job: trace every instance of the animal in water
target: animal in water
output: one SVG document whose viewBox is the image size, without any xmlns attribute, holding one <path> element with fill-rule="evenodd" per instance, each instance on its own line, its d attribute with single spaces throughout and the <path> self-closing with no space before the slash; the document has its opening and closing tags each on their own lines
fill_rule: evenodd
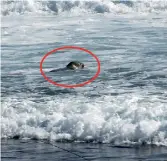
<svg viewBox="0 0 167 161">
<path fill-rule="evenodd" d="M 72 61 L 74 62 L 70 62 L 66 67 L 68 69 L 73 69 L 71 70 L 79 69 L 83 69 L 84 68 L 84 64 L 80 62 L 76 61 Z"/>
<path fill-rule="evenodd" d="M 49 71 L 52 72 L 61 71 L 70 69 L 71 70 L 82 69 L 86 66 L 84 64 L 78 61 L 74 61 L 70 62 L 68 65 L 67 64 L 65 68 L 56 69 Z"/>
</svg>

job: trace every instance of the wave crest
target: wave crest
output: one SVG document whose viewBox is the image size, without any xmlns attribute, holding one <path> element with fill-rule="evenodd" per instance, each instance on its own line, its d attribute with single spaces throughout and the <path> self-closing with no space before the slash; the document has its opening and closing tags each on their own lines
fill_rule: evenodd
<svg viewBox="0 0 167 161">
<path fill-rule="evenodd" d="M 1 4 L 3 6 L 1 11 L 3 16 L 8 15 L 9 15 L 13 13 L 22 14 L 31 13 L 35 13 L 42 14 L 40 13 L 54 14 L 58 14 L 62 12 L 74 12 L 81 13 L 79 12 L 105 13 L 118 13 L 141 12 L 166 12 L 167 10 L 167 1 L 138 1 L 121 1 L 99 0 L 87 1 L 89 0 L 83 1 L 48 1 L 50 0 L 44 1 L 29 0 L 21 1 L 12 1 L 6 0 L 8 1 L 2 1 Z"/>
</svg>

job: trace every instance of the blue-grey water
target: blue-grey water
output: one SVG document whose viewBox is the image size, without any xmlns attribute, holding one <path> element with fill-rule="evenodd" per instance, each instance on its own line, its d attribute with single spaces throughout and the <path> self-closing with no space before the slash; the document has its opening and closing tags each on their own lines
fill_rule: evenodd
<svg viewBox="0 0 167 161">
<path fill-rule="evenodd" d="M 2 148 L 1 150 L 2 154 L 2 158 L 0 158 L 4 161 L 24 161 L 39 161 L 43 160 L 52 161 L 54 160 L 59 161 L 65 161 L 63 160 L 72 161 L 85 161 L 83 160 L 92 161 L 147 161 L 166 161 L 167 155 L 166 150 L 167 152 L 167 147 L 148 146 L 150 145 L 140 146 L 115 146 L 108 144 L 102 144 L 80 143 L 52 143 L 52 145 L 47 143 L 42 143 L 38 141 L 29 141 L 21 140 L 23 141 L 13 140 L 8 140 L 4 141 L 3 139 L 2 144 Z M 64 149 L 68 151 L 65 151 L 59 148 L 66 148 Z"/>
<path fill-rule="evenodd" d="M 78 154 L 89 160 L 101 161 L 110 160 L 114 161 L 119 160 L 166 160 L 167 156 L 167 40 L 167 5 L 166 1 L 124 2 L 113 2 L 108 0 L 104 1 L 70 2 L 36 1 L 28 0 L 26 1 L 14 1 L 2 2 L 2 24 L 1 28 L 2 34 L 1 50 L 2 54 L 1 59 L 1 130 L 2 152 L 2 160 L 52 160 L 83 160 L 83 158 L 75 155 Z M 101 70 L 99 75 L 96 80 L 89 84 L 82 87 L 69 89 L 58 87 L 46 81 L 41 74 L 39 68 L 42 57 L 48 52 L 56 48 L 68 45 L 83 47 L 94 53 L 100 61 L 101 65 Z M 59 83 L 68 84 L 75 84 L 84 82 L 93 77 L 97 71 L 97 63 L 92 56 L 82 51 L 74 50 L 66 50 L 53 53 L 46 58 L 43 64 L 43 70 L 49 79 Z M 65 67 L 69 62 L 75 60 L 83 62 L 86 66 L 84 70 L 49 72 L 51 70 Z M 53 146 L 52 144 L 59 146 L 63 149 Z"/>
</svg>

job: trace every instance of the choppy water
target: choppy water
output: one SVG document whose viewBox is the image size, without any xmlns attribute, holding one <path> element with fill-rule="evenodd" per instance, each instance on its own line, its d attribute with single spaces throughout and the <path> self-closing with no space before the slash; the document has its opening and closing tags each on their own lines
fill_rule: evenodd
<svg viewBox="0 0 167 161">
<path fill-rule="evenodd" d="M 81 142 L 112 143 L 112 145 L 121 145 L 127 143 L 131 145 L 151 144 L 167 146 L 167 35 L 167 5 L 166 1 L 129 2 L 114 3 L 110 1 L 78 2 L 55 2 L 47 1 L 43 2 L 29 1 L 3 3 L 2 16 L 2 65 L 1 78 L 2 82 L 1 133 L 1 138 L 11 138 L 46 139 L 50 141 L 66 140 L 72 142 Z M 49 51 L 55 48 L 67 45 L 73 45 L 83 47 L 93 52 L 99 59 L 101 63 L 101 71 L 99 77 L 92 83 L 83 87 L 72 89 L 66 89 L 54 86 L 45 80 L 40 73 L 39 66 L 42 57 Z M 97 72 L 97 63 L 91 56 L 83 52 L 70 50 L 56 53 L 54 53 L 47 58 L 43 65 L 45 73 L 48 77 L 60 83 L 67 83 L 72 84 L 79 83 L 91 78 Z M 57 68 L 61 68 L 73 60 L 78 60 L 85 63 L 87 67 L 82 71 L 73 71 L 53 73 L 47 71 Z"/>
</svg>

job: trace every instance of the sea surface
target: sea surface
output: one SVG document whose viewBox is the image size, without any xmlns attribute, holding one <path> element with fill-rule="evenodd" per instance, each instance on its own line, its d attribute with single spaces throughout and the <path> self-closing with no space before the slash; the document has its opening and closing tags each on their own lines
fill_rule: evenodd
<svg viewBox="0 0 167 161">
<path fill-rule="evenodd" d="M 149 0 L 141 1 L 112 1 L 108 0 L 80 1 L 44 1 L 26 0 L 24 1 L 2 1 L 1 16 L 1 109 L 1 155 L 3 161 L 37 161 L 39 160 L 58 161 L 64 160 L 69 161 L 80 160 L 99 161 L 167 161 L 167 1 L 153 1 Z M 100 74 L 94 81 L 82 87 L 72 88 L 65 88 L 56 86 L 50 83 L 41 75 L 40 68 L 40 62 L 45 54 L 54 49 L 69 45 L 81 47 L 90 51 L 96 55 L 100 62 Z M 42 66 L 45 74 L 49 79 L 57 83 L 69 85 L 82 83 L 92 78 L 96 73 L 98 69 L 97 63 L 94 57 L 83 51 L 70 49 L 58 51 L 51 54 L 45 59 Z M 64 68 L 69 62 L 75 60 L 82 62 L 87 66 L 82 70 L 50 72 L 50 70 Z"/>
</svg>

